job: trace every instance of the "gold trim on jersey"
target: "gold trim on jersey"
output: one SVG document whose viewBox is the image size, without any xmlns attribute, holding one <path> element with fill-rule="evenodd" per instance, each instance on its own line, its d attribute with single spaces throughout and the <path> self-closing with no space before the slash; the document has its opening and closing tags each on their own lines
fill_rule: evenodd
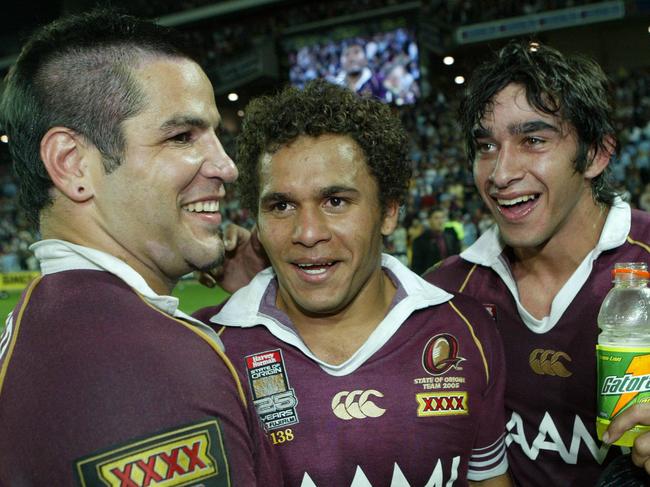
<svg viewBox="0 0 650 487">
<path fill-rule="evenodd" d="M 17 339 L 23 315 L 35 286 L 39 283 L 42 278 L 42 276 L 33 280 L 27 290 L 14 325 L 11 339 L 2 368 L 0 371 L 0 395 L 1 395 L 4 383 L 4 381 L 7 371 Z"/>
<path fill-rule="evenodd" d="M 634 240 L 628 235 L 626 239 L 629 244 L 633 245 L 637 245 L 641 247 L 645 250 L 650 253 L 650 247 L 648 244 L 638 241 Z"/>
<path fill-rule="evenodd" d="M 489 374 L 489 370 L 487 362 L 481 342 L 475 334 L 473 327 L 467 319 L 458 309 L 453 303 L 452 301 L 448 301 L 448 303 L 452 308 L 460 317 L 464 321 L 468 328 L 475 344 L 477 347 L 481 355 L 486 374 L 486 379 L 488 383 L 490 378 Z"/>
<path fill-rule="evenodd" d="M 458 291 L 459 292 L 463 292 L 465 287 L 469 281 L 470 278 L 473 273 L 477 267 L 477 264 L 474 264 L 468 273 L 464 281 L 461 285 Z"/>
<path fill-rule="evenodd" d="M 140 298 L 147 305 L 154 310 L 179 323 L 202 338 L 217 354 L 222 360 L 230 372 L 235 383 L 242 403 L 247 407 L 247 402 L 245 394 L 237 373 L 233 365 L 230 360 L 215 342 L 204 332 L 200 330 L 193 325 L 180 319 L 165 313 L 148 302 L 145 298 L 132 288 L 131 288 Z"/>
</svg>

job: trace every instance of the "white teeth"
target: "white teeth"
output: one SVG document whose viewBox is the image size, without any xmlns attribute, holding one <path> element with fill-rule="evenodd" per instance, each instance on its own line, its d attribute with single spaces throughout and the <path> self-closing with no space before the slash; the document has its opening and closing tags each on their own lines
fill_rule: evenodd
<svg viewBox="0 0 650 487">
<path fill-rule="evenodd" d="M 318 275 L 323 273 L 326 272 L 326 268 L 310 269 L 303 268 L 303 271 L 311 275 Z"/>
<path fill-rule="evenodd" d="M 525 195 L 523 196 L 508 200 L 504 199 L 497 199 L 497 201 L 499 205 L 508 206 L 536 199 L 537 195 Z"/>
<path fill-rule="evenodd" d="M 182 207 L 185 211 L 192 212 L 200 212 L 213 213 L 219 211 L 219 201 L 206 201 L 194 203 L 191 203 Z"/>
<path fill-rule="evenodd" d="M 329 267 L 333 265 L 333 263 L 320 263 L 316 264 L 297 264 L 300 269 L 306 273 L 312 275 L 318 275 L 323 273 L 327 271 L 326 267 Z"/>
</svg>

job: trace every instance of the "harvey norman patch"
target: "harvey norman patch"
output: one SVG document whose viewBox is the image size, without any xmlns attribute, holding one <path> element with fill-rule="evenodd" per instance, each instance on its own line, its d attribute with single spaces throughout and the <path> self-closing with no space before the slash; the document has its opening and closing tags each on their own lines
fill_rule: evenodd
<svg viewBox="0 0 650 487">
<path fill-rule="evenodd" d="M 159 487 L 171 487 L 195 485 L 206 487 L 230 487 L 231 483 L 220 424 L 215 418 L 211 420 L 182 427 L 150 437 L 137 439 L 104 452 L 85 457 L 75 462 L 75 473 L 78 484 L 84 487 L 104 485 L 113 487 L 118 486 L 141 487 L 152 485 Z"/>
<path fill-rule="evenodd" d="M 298 402 L 294 390 L 290 387 L 281 349 L 277 349 L 245 356 L 246 367 L 256 409 L 259 416 L 267 431 L 298 423 L 298 418 L 296 407 Z"/>
</svg>

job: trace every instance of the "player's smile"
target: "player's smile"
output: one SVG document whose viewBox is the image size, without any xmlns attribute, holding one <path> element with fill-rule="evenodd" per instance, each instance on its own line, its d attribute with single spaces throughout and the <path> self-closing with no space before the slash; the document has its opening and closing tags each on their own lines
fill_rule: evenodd
<svg viewBox="0 0 650 487">
<path fill-rule="evenodd" d="M 539 203 L 540 202 L 539 193 L 528 193 L 530 194 L 516 195 L 503 195 L 495 194 L 491 195 L 497 204 L 497 208 L 503 217 L 512 222 L 515 222 L 521 220 L 530 214 Z"/>
<path fill-rule="evenodd" d="M 298 276 L 307 283 L 312 283 L 316 284 L 324 281 L 333 275 L 336 271 L 339 261 L 326 259 L 320 259 L 312 261 L 299 261 L 293 262 Z"/>
</svg>

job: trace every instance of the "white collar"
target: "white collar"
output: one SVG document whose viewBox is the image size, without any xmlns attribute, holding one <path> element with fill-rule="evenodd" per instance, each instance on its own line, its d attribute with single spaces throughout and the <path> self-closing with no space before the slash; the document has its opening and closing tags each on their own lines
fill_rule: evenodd
<svg viewBox="0 0 650 487">
<path fill-rule="evenodd" d="M 261 324 L 279 339 L 298 348 L 308 357 L 319 364 L 321 368 L 331 375 L 342 376 L 353 372 L 389 340 L 407 318 L 416 310 L 437 305 L 450 300 L 452 295 L 427 282 L 408 269 L 397 259 L 387 254 L 382 254 L 382 267 L 390 271 L 397 281 L 396 285 L 404 290 L 406 296 L 395 304 L 366 341 L 352 357 L 340 365 L 331 365 L 317 358 L 308 348 L 294 329 L 259 311 L 268 286 L 275 277 L 273 269 L 269 267 L 255 276 L 251 283 L 233 294 L 224 307 L 210 321 L 217 324 L 233 327 L 249 328 Z"/>
<path fill-rule="evenodd" d="M 592 269 L 593 263 L 603 251 L 619 247 L 625 242 L 631 226 L 631 207 L 621 199 L 617 197 L 610 209 L 598 241 L 595 247 L 585 258 L 555 297 L 552 304 L 550 315 L 540 320 L 535 318 L 521 305 L 516 284 L 507 260 L 503 255 L 505 245 L 501 239 L 498 226 L 494 225 L 487 231 L 471 246 L 459 255 L 467 261 L 491 268 L 499 275 L 514 297 L 521 317 L 529 328 L 538 333 L 543 333 L 551 329 L 559 320 L 586 281 Z"/>
<path fill-rule="evenodd" d="M 178 309 L 179 299 L 173 296 L 159 295 L 153 291 L 140 274 L 123 261 L 114 256 L 99 250 L 56 239 L 46 239 L 35 243 L 30 246 L 40 264 L 42 274 L 46 275 L 71 270 L 95 270 L 108 272 L 119 278 L 132 288 L 154 307 L 164 313 L 186 321 L 200 328 L 222 347 L 221 341 L 212 328 Z"/>
</svg>

